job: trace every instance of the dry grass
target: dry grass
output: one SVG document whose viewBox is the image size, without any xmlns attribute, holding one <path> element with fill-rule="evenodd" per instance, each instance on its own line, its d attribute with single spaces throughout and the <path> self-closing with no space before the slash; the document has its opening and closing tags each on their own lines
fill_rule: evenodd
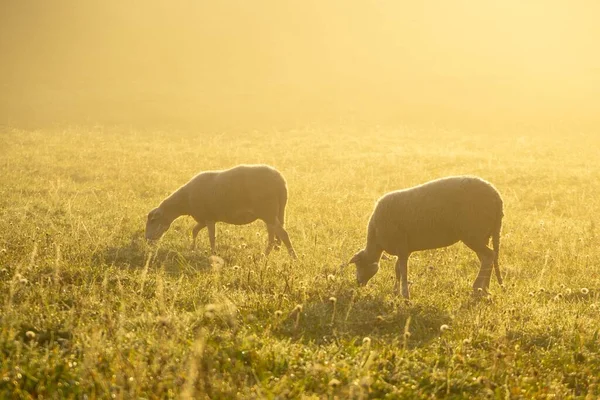
<svg viewBox="0 0 600 400">
<path fill-rule="evenodd" d="M 126 398 L 335 397 L 505 397 L 526 398 L 599 396 L 600 365 L 598 330 L 600 259 L 597 237 L 600 184 L 599 139 L 574 133 L 567 137 L 525 131 L 492 136 L 441 130 L 377 129 L 359 132 L 345 128 L 215 134 L 211 132 L 143 132 L 98 127 L 40 131 L 0 130 L 0 397 L 42 398 Z M 384 260 L 381 270 L 365 288 L 356 288 L 351 267 L 341 273 L 338 266 L 364 244 L 367 219 L 375 201 L 382 193 L 460 172 L 479 175 L 493 183 L 503 195 L 506 207 L 499 262 L 507 281 L 504 291 L 492 280 L 492 297 L 481 301 L 471 297 L 470 287 L 478 268 L 476 257 L 462 245 L 412 255 L 409 267 L 413 299 L 410 305 L 393 296 L 393 262 Z M 218 225 L 218 250 L 226 264 L 216 268 L 207 259 L 208 238 L 202 231 L 196 252 L 189 251 L 191 219 L 177 219 L 156 250 L 148 247 L 142 237 L 145 216 L 159 201 L 200 170 L 229 167 L 241 163 L 264 162 L 275 166 L 287 177 L 290 195 L 286 224 L 300 260 L 292 263 L 284 250 L 263 258 L 266 231 L 260 222 L 245 226 Z"/>
</svg>

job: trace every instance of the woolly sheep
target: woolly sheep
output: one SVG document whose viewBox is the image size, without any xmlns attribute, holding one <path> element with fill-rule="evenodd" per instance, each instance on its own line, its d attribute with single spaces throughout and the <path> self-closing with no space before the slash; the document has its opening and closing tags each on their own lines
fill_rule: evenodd
<svg viewBox="0 0 600 400">
<path fill-rule="evenodd" d="M 398 295 L 401 283 L 402 295 L 408 299 L 409 295 L 407 276 L 409 255 L 415 251 L 445 247 L 461 241 L 476 253 L 481 263 L 481 267 L 473 286 L 474 291 L 481 290 L 488 291 L 493 266 L 500 286 L 502 281 L 498 263 L 499 242 L 503 213 L 503 202 L 497 190 L 489 183 L 477 177 L 467 176 L 456 176 L 434 180 L 418 186 L 388 193 L 379 199 L 368 223 L 366 247 L 355 254 L 348 263 L 356 264 L 356 275 L 359 286 L 365 285 L 379 270 L 379 261 L 383 251 L 398 256 L 395 267 L 396 278 L 395 291 Z M 491 235 L 494 251 L 487 246 Z"/>
<path fill-rule="evenodd" d="M 192 232 L 192 249 L 195 248 L 196 237 L 201 229 L 207 226 L 211 251 L 215 254 L 215 222 L 222 222 L 238 225 L 248 224 L 258 219 L 266 223 L 268 234 L 268 243 L 265 254 L 269 254 L 279 240 L 285 244 L 291 257 L 297 257 L 286 231 L 283 226 L 287 199 L 287 190 L 285 178 L 275 169 L 266 165 L 240 165 L 227 170 L 201 172 L 160 203 L 158 207 L 149 212 L 146 225 L 146 238 L 150 241 L 158 240 L 168 229 L 173 221 L 181 215 L 191 215 L 197 223 Z"/>
</svg>

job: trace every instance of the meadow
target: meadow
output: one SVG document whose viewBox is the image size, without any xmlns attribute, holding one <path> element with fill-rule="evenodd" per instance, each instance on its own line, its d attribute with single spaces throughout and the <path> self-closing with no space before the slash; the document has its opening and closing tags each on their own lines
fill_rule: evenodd
<svg viewBox="0 0 600 400">
<path fill-rule="evenodd" d="M 28 130 L 0 127 L 0 398 L 504 398 L 597 398 L 600 394 L 600 251 L 598 240 L 600 201 L 600 139 L 584 133 L 522 128 L 468 132 L 437 127 L 405 128 L 306 127 L 301 129 L 229 132 L 148 130 L 95 126 Z M 500 247 L 500 267 L 505 279 L 504 289 L 492 278 L 490 297 L 474 297 L 470 288 L 480 266 L 475 255 L 462 244 L 413 254 L 408 264 L 412 299 L 408 303 L 393 294 L 393 261 L 383 261 L 379 272 L 365 287 L 357 288 L 353 266 L 339 267 L 364 245 L 368 218 L 377 199 L 386 192 L 454 174 L 475 174 L 493 183 L 504 198 L 504 216 Z M 199 234 L 196 251 L 190 251 L 192 218 L 178 218 L 156 247 L 150 247 L 143 238 L 146 213 L 199 171 L 227 168 L 240 163 L 267 163 L 279 169 L 288 181 L 289 199 L 285 224 L 300 259 L 292 261 L 284 249 L 265 257 L 266 229 L 260 221 L 246 226 L 217 225 L 217 251 L 223 261 L 209 258 L 206 230 Z"/>
</svg>

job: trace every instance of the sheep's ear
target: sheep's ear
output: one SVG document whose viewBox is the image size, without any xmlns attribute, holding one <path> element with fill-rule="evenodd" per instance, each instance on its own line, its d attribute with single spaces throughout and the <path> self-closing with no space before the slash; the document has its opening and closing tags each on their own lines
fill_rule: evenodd
<svg viewBox="0 0 600 400">
<path fill-rule="evenodd" d="M 361 252 L 357 252 L 350 260 L 348 263 L 348 264 L 352 264 L 352 263 L 356 264 L 359 260 L 360 258 Z"/>
<path fill-rule="evenodd" d="M 148 214 L 148 218 L 150 221 L 161 218 L 163 214 L 161 210 L 158 208 L 157 208 L 153 210 Z"/>
<path fill-rule="evenodd" d="M 349 265 L 349 264 L 356 263 L 359 261 L 360 255 L 362 251 L 356 253 L 349 261 L 340 265 L 340 269 L 343 270 L 344 268 L 345 267 Z"/>
</svg>

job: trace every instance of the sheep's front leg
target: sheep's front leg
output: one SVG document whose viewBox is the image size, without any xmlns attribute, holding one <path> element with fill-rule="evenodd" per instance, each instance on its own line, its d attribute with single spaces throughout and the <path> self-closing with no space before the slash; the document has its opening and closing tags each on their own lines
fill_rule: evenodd
<svg viewBox="0 0 600 400">
<path fill-rule="evenodd" d="M 209 221 L 205 223 L 208 230 L 209 240 L 212 254 L 216 254 L 215 247 L 216 235 L 216 231 L 215 222 L 213 221 Z"/>
<path fill-rule="evenodd" d="M 404 298 L 408 299 L 410 298 L 409 291 L 407 276 L 407 271 L 408 255 L 399 255 L 395 265 L 396 280 L 395 285 L 395 292 L 397 295 L 400 294 L 400 284 L 401 286 L 401 292 Z"/>
<path fill-rule="evenodd" d="M 199 232 L 201 230 L 206 227 L 206 224 L 204 223 L 198 222 L 194 227 L 192 233 L 192 239 L 191 250 L 194 250 L 196 245 L 196 239 Z"/>
</svg>

